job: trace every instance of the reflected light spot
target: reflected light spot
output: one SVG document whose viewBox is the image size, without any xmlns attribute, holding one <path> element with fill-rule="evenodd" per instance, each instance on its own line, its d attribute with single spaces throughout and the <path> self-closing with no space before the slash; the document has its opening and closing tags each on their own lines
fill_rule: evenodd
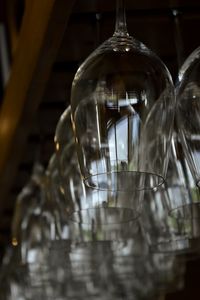
<svg viewBox="0 0 200 300">
<path fill-rule="evenodd" d="M 60 187 L 60 190 L 63 195 L 65 195 L 65 192 L 63 187 Z"/>
<path fill-rule="evenodd" d="M 7 134 L 10 129 L 10 120 L 5 118 L 2 120 L 1 119 L 0 134 L 4 135 Z"/>
<path fill-rule="evenodd" d="M 17 246 L 18 244 L 18 242 L 16 238 L 12 238 L 12 244 L 13 246 Z"/>
<path fill-rule="evenodd" d="M 56 143 L 56 150 L 59 151 L 60 147 L 59 148 L 59 143 Z"/>
</svg>

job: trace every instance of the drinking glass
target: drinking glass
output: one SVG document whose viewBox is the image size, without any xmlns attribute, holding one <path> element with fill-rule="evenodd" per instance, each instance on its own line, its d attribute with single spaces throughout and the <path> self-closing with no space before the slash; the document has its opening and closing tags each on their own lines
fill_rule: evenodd
<svg viewBox="0 0 200 300">
<path fill-rule="evenodd" d="M 177 224 L 177 228 L 179 232 L 179 240 L 185 241 L 185 249 L 182 249 L 182 251 L 193 253 L 198 253 L 200 249 L 200 229 L 199 225 L 200 215 L 199 211 L 200 205 L 200 197 L 199 190 L 191 173 L 187 160 L 185 156 L 180 137 L 178 131 L 177 121 L 175 119 L 175 127 L 173 133 L 172 144 L 169 165 L 167 179 L 167 187 L 168 196 L 166 199 L 166 205 L 169 215 L 174 224 Z"/>
<path fill-rule="evenodd" d="M 169 197 L 169 201 L 167 205 L 168 206 L 169 214 L 174 216 L 180 219 L 194 219 L 198 217 L 199 205 L 200 197 L 199 190 L 192 175 L 186 158 L 178 131 L 178 127 L 175 119 L 175 127 L 173 133 L 172 144 L 169 165 L 167 179 L 167 185 Z"/>
<path fill-rule="evenodd" d="M 166 67 L 158 57 L 143 44 L 130 36 L 127 32 L 123 1 L 117 1 L 117 12 L 115 32 L 112 37 L 107 40 L 90 55 L 79 68 L 72 83 L 71 98 L 72 120 L 80 168 L 85 184 L 92 189 L 105 190 L 122 192 L 147 189 L 152 189 L 162 184 L 165 178 L 168 162 L 175 103 L 174 96 L 174 89 L 171 77 Z"/>
<path fill-rule="evenodd" d="M 23 217 L 21 235 L 21 254 L 22 262 L 26 264 L 27 263 L 44 262 L 48 256 L 49 229 L 49 228 L 44 225 L 46 224 L 42 224 L 41 214 L 42 210 L 42 204 L 44 200 L 40 186 L 40 192 L 36 200 L 38 200 L 34 204 L 30 206 L 30 209 L 27 214 Z"/>
<path fill-rule="evenodd" d="M 68 107 L 64 112 L 60 118 L 57 125 L 54 139 L 55 143 L 56 153 L 60 175 L 60 189 L 66 200 L 66 210 L 71 220 L 77 223 L 84 223 L 87 228 L 87 231 L 94 227 L 102 228 L 99 224 L 105 225 L 110 223 L 114 224 L 121 223 L 132 220 L 137 218 L 141 210 L 141 207 L 143 191 L 130 191 L 132 190 L 122 191 L 96 190 L 85 186 L 80 173 L 73 134 L 71 120 L 71 107 Z M 126 183 L 125 179 L 121 178 L 121 183 Z"/>
<path fill-rule="evenodd" d="M 190 54 L 180 69 L 178 77 L 178 82 L 176 91 L 177 101 L 177 118 L 179 133 L 185 156 L 187 160 L 190 170 L 192 174 L 195 179 L 197 186 L 200 187 L 200 121 L 199 115 L 200 111 L 200 51 L 200 47 Z"/>
<path fill-rule="evenodd" d="M 27 265 L 21 264 L 18 248 L 11 245 L 9 245 L 6 249 L 2 262 L 2 264 L 0 270 L 0 299 L 3 300 L 13 300 L 18 299 L 23 300 L 27 300 L 26 295 L 27 297 L 28 285 L 28 270 Z"/>
<path fill-rule="evenodd" d="M 44 201 L 42 205 L 41 214 L 41 218 L 45 224 L 49 224 L 48 226 L 50 230 L 50 234 L 49 239 L 53 242 L 57 242 L 60 240 L 66 240 L 69 238 L 68 217 L 66 210 L 66 203 L 65 198 L 60 187 L 61 183 L 61 179 L 59 169 L 59 165 L 57 157 L 55 153 L 51 157 L 45 174 L 46 176 L 42 191 L 43 191 Z"/>
<path fill-rule="evenodd" d="M 54 153 L 51 157 L 45 173 L 40 183 L 40 202 L 31 207 L 30 213 L 25 216 L 22 224 L 23 232 L 23 252 L 26 260 L 30 263 L 36 263 L 49 264 L 49 260 L 50 250 L 53 248 L 63 247 L 67 242 L 69 238 L 69 234 L 68 215 L 66 211 L 66 201 L 60 189 L 60 174 L 58 168 L 58 163 L 56 154 Z"/>
<path fill-rule="evenodd" d="M 143 232 L 149 246 L 150 253 L 162 253 L 174 255 L 181 255 L 190 254 L 191 257 L 199 253 L 200 249 L 200 243 L 198 226 L 194 227 L 195 222 L 198 224 L 198 220 L 189 217 L 187 218 L 183 217 L 179 211 L 184 210 L 179 207 L 170 212 L 168 208 L 176 203 L 176 198 L 172 198 L 177 196 L 177 202 L 179 202 L 179 198 L 182 194 L 184 187 L 175 185 L 171 186 L 166 184 L 155 191 L 148 192 L 144 195 L 143 210 L 139 219 Z"/>
<path fill-rule="evenodd" d="M 58 169 L 60 178 L 60 182 L 59 184 L 61 193 L 65 199 L 65 208 L 68 215 L 69 216 L 74 212 L 85 208 L 86 210 L 84 199 L 86 198 L 86 194 L 85 187 L 82 180 L 79 168 L 76 151 L 73 132 L 72 128 L 71 117 L 71 106 L 69 106 L 62 114 L 57 124 L 54 137 L 56 158 L 58 162 Z"/>
<path fill-rule="evenodd" d="M 41 181 L 44 174 L 44 168 L 41 164 L 36 161 L 33 167 L 33 170 L 29 181 L 23 188 L 17 197 L 13 216 L 12 221 L 11 227 L 12 243 L 14 247 L 18 246 L 20 247 L 21 240 L 21 236 L 22 228 L 21 229 L 23 218 L 28 214 L 29 214 L 31 208 L 34 203 L 36 203 L 40 193 L 40 181 Z"/>
</svg>

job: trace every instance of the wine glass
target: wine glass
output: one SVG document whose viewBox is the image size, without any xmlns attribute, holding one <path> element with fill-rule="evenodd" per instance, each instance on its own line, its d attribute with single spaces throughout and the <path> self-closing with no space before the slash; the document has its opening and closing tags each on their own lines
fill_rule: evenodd
<svg viewBox="0 0 200 300">
<path fill-rule="evenodd" d="M 46 229 L 42 223 L 41 225 L 41 202 L 39 202 L 44 200 L 38 199 L 39 201 L 37 204 L 31 207 L 32 212 L 30 212 L 25 216 L 23 221 L 22 224 L 22 239 L 21 244 L 22 262 L 26 264 L 31 264 L 39 262 L 44 262 L 48 256 L 48 245 L 49 241 L 48 236 L 48 227 L 46 231 Z"/>
<path fill-rule="evenodd" d="M 169 253 L 178 255 L 187 253 L 194 254 L 198 253 L 200 249 L 200 240 L 198 209 L 195 210 L 196 201 L 198 204 L 199 198 L 199 192 L 195 185 L 194 179 L 191 174 L 185 158 L 178 133 L 177 123 L 175 119 L 173 131 L 172 141 L 168 169 L 165 184 L 153 191 L 147 191 L 144 196 L 143 209 L 140 220 L 142 226 L 143 226 L 147 239 L 149 242 L 151 251 L 156 252 Z"/>
<path fill-rule="evenodd" d="M 176 218 L 189 219 L 196 219 L 199 213 L 198 210 L 198 204 L 200 200 L 200 196 L 198 187 L 196 185 L 195 180 L 192 175 L 185 156 L 180 137 L 178 131 L 177 121 L 175 119 L 175 127 L 173 133 L 172 143 L 167 179 L 167 187 L 169 195 L 169 201 L 167 205 L 168 206 L 169 214 L 175 216 Z M 195 205 L 196 207 L 196 214 L 195 211 Z"/>
<path fill-rule="evenodd" d="M 165 253 L 171 255 L 181 255 L 190 254 L 191 257 L 199 253 L 200 247 L 200 233 L 198 223 L 198 219 L 190 213 L 190 202 L 192 199 L 190 193 L 191 191 L 184 184 L 185 177 L 179 177 L 183 170 L 181 168 L 180 161 L 170 160 L 167 183 L 155 191 L 147 191 L 144 196 L 145 200 L 143 203 L 143 210 L 139 220 L 144 231 L 143 231 L 150 248 L 150 253 Z"/>
<path fill-rule="evenodd" d="M 196 181 L 197 186 L 200 187 L 200 142 L 200 119 L 199 117 L 200 107 L 200 48 L 199 46 L 195 51 L 191 53 L 184 63 L 180 69 L 178 77 L 178 82 L 176 91 L 177 99 L 177 118 L 179 133 L 183 148 L 185 157 L 186 157 L 189 167 Z"/>
<path fill-rule="evenodd" d="M 167 182 L 166 187 L 168 197 L 165 198 L 166 202 L 166 208 L 168 212 L 168 218 L 173 220 L 172 224 L 176 224 L 176 231 L 179 231 L 179 241 L 183 240 L 185 244 L 181 252 L 187 252 L 194 253 L 199 252 L 200 248 L 200 229 L 199 225 L 200 213 L 199 207 L 200 195 L 199 190 L 192 175 L 185 156 L 178 131 L 177 121 L 175 118 L 175 125 L 173 133 L 172 142 L 171 152 L 170 157 L 167 177 L 166 182 Z M 172 226 L 174 233 L 175 231 L 175 227 Z"/>
<path fill-rule="evenodd" d="M 158 57 L 143 44 L 130 36 L 127 31 L 124 9 L 124 1 L 117 1 L 117 14 L 115 31 L 112 37 L 107 40 L 91 54 L 79 68 L 72 83 L 71 98 L 72 119 L 80 170 L 86 186 L 95 190 L 122 193 L 132 193 L 154 188 L 162 184 L 165 178 L 169 156 L 169 150 L 174 114 L 175 101 L 174 96 L 174 87 L 169 73 L 166 67 Z M 125 212 L 133 208 L 122 201 L 120 204 L 107 201 L 106 206 L 107 211 L 113 207 L 117 210 L 124 211 L 123 222 L 130 218 Z M 139 198 L 134 196 L 131 202 Z"/>
<path fill-rule="evenodd" d="M 188 223 L 187 227 L 191 228 L 193 237 L 198 238 L 199 240 L 200 230 L 199 224 L 200 214 L 200 196 L 199 192 L 200 182 L 200 149 L 199 145 L 200 139 L 200 117 L 199 119 L 200 106 L 200 47 L 199 47 L 191 53 L 180 69 L 178 78 L 178 82 L 176 90 L 177 102 L 177 107 L 176 116 L 179 133 L 179 139 L 180 139 L 183 151 L 183 155 L 186 160 L 188 168 L 194 178 L 192 187 L 189 186 L 190 200 L 182 206 L 175 210 L 175 213 L 178 213 L 180 217 L 184 218 L 186 224 Z M 195 181 L 197 187 L 193 186 Z"/>
<path fill-rule="evenodd" d="M 103 226 L 110 223 L 117 224 L 112 226 L 112 235 L 115 226 L 115 230 L 118 223 L 124 222 L 124 220 L 132 220 L 137 218 L 141 209 L 141 202 L 140 200 L 143 194 L 143 191 L 135 191 L 133 192 L 129 190 L 125 192 L 119 191 L 98 190 L 94 190 L 84 185 L 80 172 L 76 151 L 71 120 L 71 107 L 69 106 L 63 113 L 60 118 L 57 125 L 54 139 L 59 172 L 60 172 L 60 189 L 66 200 L 66 210 L 71 219 L 77 223 L 86 223 L 84 230 L 93 232 L 95 227 L 97 231 L 106 230 L 108 233 L 108 229 Z M 109 202 L 110 207 L 109 214 L 106 208 Z M 124 209 L 116 210 L 116 207 L 124 207 Z"/>
<path fill-rule="evenodd" d="M 47 169 L 45 173 L 46 177 L 43 187 L 43 191 L 44 201 L 42 205 L 41 213 L 41 217 L 44 223 L 49 224 L 50 234 L 49 238 L 52 242 L 56 240 L 56 243 L 61 240 L 67 240 L 69 237 L 68 222 L 66 210 L 66 203 L 65 198 L 60 188 L 60 181 L 61 181 L 58 164 L 58 160 L 56 155 L 54 152 L 49 161 Z"/>
<path fill-rule="evenodd" d="M 22 225 L 25 217 L 31 213 L 31 211 L 32 207 L 38 203 L 38 198 L 40 198 L 40 183 L 44 175 L 44 169 L 42 165 L 36 161 L 34 164 L 32 173 L 30 179 L 26 185 L 23 188 L 17 197 L 11 226 L 11 234 L 12 244 L 13 246 L 18 248 L 19 253 L 21 253 L 21 248 L 22 230 L 23 232 Z"/>
<path fill-rule="evenodd" d="M 84 208 L 84 201 L 86 194 L 85 187 L 82 180 L 79 168 L 75 146 L 74 136 L 72 128 L 71 117 L 71 106 L 69 106 L 62 114 L 58 122 L 56 127 L 54 139 L 55 147 L 55 152 L 58 164 L 58 169 L 60 178 L 60 182 L 59 184 L 61 193 L 65 198 L 66 211 L 70 216 L 73 211 L 78 211 Z M 82 201 L 79 200 L 82 198 Z"/>
<path fill-rule="evenodd" d="M 26 300 L 27 293 L 28 289 L 28 270 L 27 265 L 21 264 L 21 260 L 19 254 L 18 248 L 13 246 L 14 245 L 8 245 L 5 251 L 2 261 L 0 271 L 0 299 L 3 300 L 12 300 L 17 299 Z"/>
</svg>

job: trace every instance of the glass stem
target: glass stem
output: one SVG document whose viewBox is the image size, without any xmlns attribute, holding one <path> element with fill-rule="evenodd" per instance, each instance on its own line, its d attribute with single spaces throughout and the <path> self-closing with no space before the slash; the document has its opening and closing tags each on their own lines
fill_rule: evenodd
<svg viewBox="0 0 200 300">
<path fill-rule="evenodd" d="M 178 65 L 179 69 L 180 68 L 185 59 L 185 57 L 183 39 L 181 27 L 181 12 L 177 9 L 172 9 L 172 13 L 174 22 L 174 38 L 176 50 Z"/>
<path fill-rule="evenodd" d="M 114 36 L 127 36 L 129 35 L 127 29 L 126 21 L 125 6 L 125 0 L 116 0 L 116 18 L 115 29 Z"/>
</svg>

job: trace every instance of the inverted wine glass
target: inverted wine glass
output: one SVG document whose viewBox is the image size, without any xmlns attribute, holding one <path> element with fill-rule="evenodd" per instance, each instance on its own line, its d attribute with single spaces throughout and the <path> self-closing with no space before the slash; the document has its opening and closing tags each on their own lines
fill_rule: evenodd
<svg viewBox="0 0 200 300">
<path fill-rule="evenodd" d="M 60 176 L 60 192 L 64 195 L 66 202 L 65 201 L 66 211 L 70 219 L 78 223 L 86 223 L 84 230 L 91 233 L 95 231 L 111 232 L 112 235 L 117 226 L 117 231 L 121 231 L 121 228 L 114 224 L 123 223 L 123 222 L 132 220 L 138 217 L 141 209 L 141 198 L 143 194 L 143 191 L 137 191 L 133 192 L 129 190 L 125 192 L 120 191 L 96 190 L 90 188 L 84 185 L 80 172 L 73 133 L 71 119 L 71 107 L 68 107 L 63 113 L 60 118 L 57 125 L 54 139 L 55 143 L 56 154 Z M 104 227 L 104 225 L 113 223 L 112 230 Z M 78 224 L 78 231 L 80 228 Z"/>
<path fill-rule="evenodd" d="M 44 168 L 40 163 L 36 162 L 35 162 L 33 167 L 33 171 L 31 175 L 30 179 L 27 184 L 26 184 L 18 195 L 16 201 L 14 212 L 12 220 L 11 229 L 12 241 L 12 245 L 16 247 L 19 246 L 19 250 L 20 252 L 22 233 L 22 225 L 24 218 L 31 213 L 32 206 L 37 205 L 37 204 L 40 198 L 40 185 L 42 180 L 44 176 Z"/>
<path fill-rule="evenodd" d="M 151 251 L 167 253 L 176 255 L 180 254 L 182 255 L 186 254 L 195 255 L 199 252 L 200 246 L 199 213 L 198 196 L 198 192 L 184 156 L 176 128 L 174 128 L 168 169 L 166 183 L 154 191 L 146 191 L 144 196 L 143 209 L 140 220 L 145 232 Z"/>
<path fill-rule="evenodd" d="M 82 180 L 79 168 L 75 146 L 75 142 L 72 128 L 71 117 L 71 106 L 69 106 L 62 114 L 57 124 L 54 137 L 56 158 L 58 162 L 58 168 L 60 179 L 59 187 L 62 195 L 65 197 L 66 210 L 69 216 L 73 211 L 78 211 L 82 208 L 85 208 L 83 198 L 84 200 L 86 196 L 85 187 Z M 82 201 L 79 200 L 82 198 Z"/>
<path fill-rule="evenodd" d="M 44 223 L 48 224 L 50 231 L 49 239 L 51 240 L 51 243 L 58 243 L 62 240 L 68 240 L 69 237 L 68 222 L 66 210 L 66 203 L 65 198 L 60 188 L 60 181 L 61 181 L 58 164 L 58 160 L 55 152 L 50 158 L 46 172 L 46 179 L 43 190 L 45 200 L 42 206 L 41 218 L 42 218 Z"/>
<path fill-rule="evenodd" d="M 182 66 L 179 72 L 177 90 L 176 88 L 177 100 L 177 117 L 180 137 L 182 144 L 185 156 L 187 160 L 190 169 L 195 179 L 197 186 L 200 187 L 200 116 L 200 52 L 200 46 L 188 57 Z"/>
<path fill-rule="evenodd" d="M 200 202 L 200 196 L 198 187 L 196 185 L 195 180 L 191 173 L 182 145 L 180 137 L 178 133 L 178 128 L 176 125 L 173 132 L 172 144 L 167 178 L 167 185 L 169 197 L 168 205 L 169 214 L 179 219 L 200 219 L 200 212 L 199 208 Z M 177 126 L 177 122 L 175 119 L 175 123 Z"/>
<path fill-rule="evenodd" d="M 112 37 L 107 40 L 94 51 L 83 63 L 79 68 L 73 80 L 71 95 L 72 118 L 79 163 L 82 176 L 86 185 L 93 189 L 123 192 L 137 190 L 152 189 L 162 184 L 165 178 L 168 161 L 168 151 L 170 145 L 175 103 L 174 96 L 174 89 L 171 77 L 166 67 L 158 57 L 142 43 L 130 36 L 127 31 L 124 9 L 124 1 L 117 1 L 117 14 L 115 31 Z"/>
</svg>

